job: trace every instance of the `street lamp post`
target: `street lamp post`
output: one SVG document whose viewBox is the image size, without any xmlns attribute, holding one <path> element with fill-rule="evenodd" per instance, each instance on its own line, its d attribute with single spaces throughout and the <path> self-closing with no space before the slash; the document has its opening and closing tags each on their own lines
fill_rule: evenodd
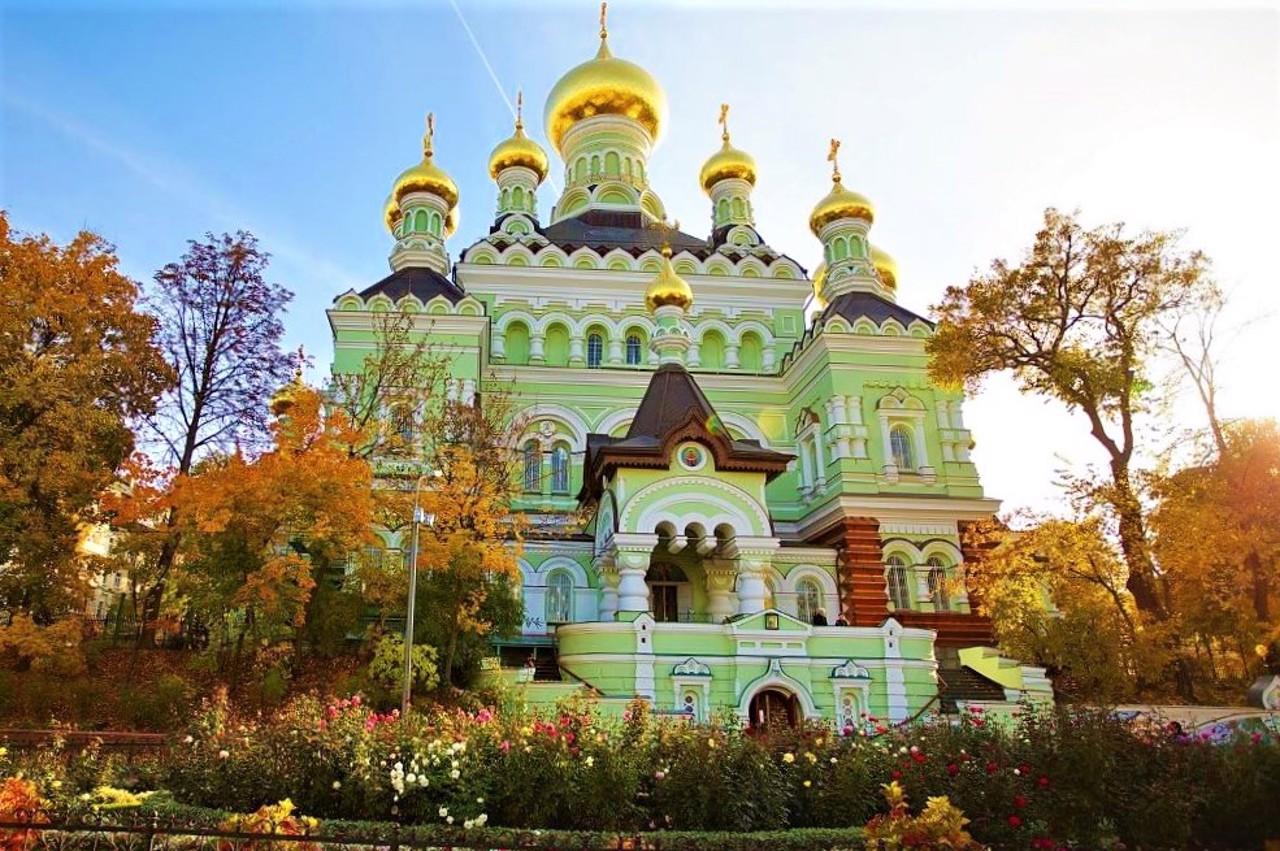
<svg viewBox="0 0 1280 851">
<path fill-rule="evenodd" d="M 409 566 L 409 582 L 404 640 L 404 656 L 403 685 L 401 699 L 401 717 L 407 715 L 410 706 L 413 671 L 412 655 L 414 636 L 415 608 L 420 525 L 425 522 L 429 526 L 434 526 L 435 514 L 424 513 L 420 506 L 421 486 L 428 473 L 419 476 L 416 482 L 413 509 L 411 551 Z M 433 478 L 441 475 L 438 470 L 428 474 Z"/>
</svg>

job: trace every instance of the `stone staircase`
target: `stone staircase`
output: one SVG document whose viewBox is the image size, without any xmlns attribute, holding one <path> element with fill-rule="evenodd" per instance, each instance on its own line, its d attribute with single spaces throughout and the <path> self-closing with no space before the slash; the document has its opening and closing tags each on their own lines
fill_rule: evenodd
<svg viewBox="0 0 1280 851">
<path fill-rule="evenodd" d="M 961 663 L 958 648 L 937 645 L 935 651 L 938 661 L 938 672 L 940 691 L 940 708 L 943 713 L 953 714 L 957 712 L 959 703 L 979 703 L 1002 702 L 1007 699 L 1004 686 Z"/>
</svg>

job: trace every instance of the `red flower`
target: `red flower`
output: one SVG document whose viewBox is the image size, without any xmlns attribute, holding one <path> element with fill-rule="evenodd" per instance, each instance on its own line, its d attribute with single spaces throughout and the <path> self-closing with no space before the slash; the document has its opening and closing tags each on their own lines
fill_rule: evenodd
<svg viewBox="0 0 1280 851">
<path fill-rule="evenodd" d="M 948 764 L 947 770 L 949 775 L 954 776 L 959 772 L 959 767 L 954 763 Z"/>
<path fill-rule="evenodd" d="M 922 764 L 927 760 L 924 754 L 916 752 L 911 754 L 911 758 L 918 764 Z"/>
<path fill-rule="evenodd" d="M 1021 818 L 1015 814 L 1008 817 L 1008 822 L 1011 827 L 1016 829 L 1021 826 L 1022 822 Z"/>
<path fill-rule="evenodd" d="M 1047 788 L 1050 784 L 1050 779 L 1046 776 L 1041 776 L 1038 780 L 1038 785 L 1042 788 Z"/>
<path fill-rule="evenodd" d="M 1037 837 L 1032 839 L 1031 846 L 1032 849 L 1044 849 L 1044 851 L 1053 851 L 1057 847 L 1055 842 L 1051 838 L 1045 837 Z"/>
<path fill-rule="evenodd" d="M 986 769 L 988 774 L 995 774 L 999 767 L 998 763 L 992 761 L 987 763 Z"/>
<path fill-rule="evenodd" d="M 892 770 L 890 774 L 892 780 L 898 780 L 902 778 L 901 772 L 896 770 Z"/>
<path fill-rule="evenodd" d="M 1014 806 L 1019 809 L 1025 808 L 1027 802 L 1027 798 L 1022 795 L 1018 795 L 1014 797 L 1013 802 Z"/>
</svg>

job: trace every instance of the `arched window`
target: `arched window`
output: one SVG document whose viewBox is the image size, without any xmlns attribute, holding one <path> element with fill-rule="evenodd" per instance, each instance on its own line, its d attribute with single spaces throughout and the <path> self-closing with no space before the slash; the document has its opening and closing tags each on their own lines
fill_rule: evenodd
<svg viewBox="0 0 1280 851">
<path fill-rule="evenodd" d="M 530 440 L 524 445 L 523 456 L 523 487 L 526 492 L 537 493 L 541 491 L 541 476 L 542 452 L 539 443 L 535 440 Z"/>
<path fill-rule="evenodd" d="M 552 492 L 558 494 L 566 494 L 569 490 L 569 450 L 565 445 L 559 444 L 554 447 L 552 454 Z"/>
<path fill-rule="evenodd" d="M 811 623 L 817 610 L 823 608 L 822 601 L 823 597 L 821 589 L 817 582 L 812 579 L 806 578 L 800 580 L 796 585 L 796 607 L 798 619 L 806 623 Z"/>
<path fill-rule="evenodd" d="M 529 332 L 527 326 L 520 322 L 513 322 L 507 326 L 505 337 L 505 351 L 506 361 L 511 364 L 527 364 L 529 359 Z"/>
<path fill-rule="evenodd" d="M 546 621 L 548 625 L 572 622 L 573 585 L 572 579 L 568 573 L 562 570 L 557 570 L 548 577 L 546 592 Z"/>
<path fill-rule="evenodd" d="M 890 445 L 894 464 L 900 470 L 914 470 L 915 466 L 911 432 L 906 425 L 895 425 L 890 430 Z"/>
<path fill-rule="evenodd" d="M 524 210 L 524 191 L 522 187 L 518 186 L 514 188 L 512 195 L 512 205 L 517 209 Z"/>
<path fill-rule="evenodd" d="M 590 368 L 598 368 L 601 364 L 603 353 L 603 341 L 602 336 L 598 333 L 594 332 L 588 335 L 587 344 L 587 366 Z"/>
<path fill-rule="evenodd" d="M 910 608 L 910 599 L 908 591 L 906 562 L 900 556 L 892 555 L 886 559 L 886 577 L 891 606 L 895 610 L 904 610 Z"/>
<path fill-rule="evenodd" d="M 414 221 L 413 230 L 419 232 L 425 232 L 428 228 L 428 217 L 426 212 L 422 210 L 417 210 L 414 214 Z"/>
<path fill-rule="evenodd" d="M 926 563 L 929 567 L 928 574 L 928 586 L 936 611 L 950 611 L 950 602 L 948 585 L 949 579 L 946 566 L 940 557 L 934 556 L 928 559 Z"/>
<path fill-rule="evenodd" d="M 629 334 L 626 339 L 626 363 L 629 365 L 639 365 L 641 362 L 641 341 L 639 336 L 635 334 Z"/>
</svg>

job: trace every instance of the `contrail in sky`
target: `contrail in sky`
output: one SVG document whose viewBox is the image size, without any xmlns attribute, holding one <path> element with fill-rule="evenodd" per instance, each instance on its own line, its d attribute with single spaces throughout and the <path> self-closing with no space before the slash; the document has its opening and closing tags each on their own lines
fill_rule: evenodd
<svg viewBox="0 0 1280 851">
<path fill-rule="evenodd" d="M 514 119 L 516 110 L 496 72 L 464 16 L 457 0 L 450 0 L 450 4 L 454 10 L 461 24 L 508 110 Z M 558 194 L 558 187 L 553 177 L 549 174 L 547 180 L 553 191 Z"/>
</svg>

